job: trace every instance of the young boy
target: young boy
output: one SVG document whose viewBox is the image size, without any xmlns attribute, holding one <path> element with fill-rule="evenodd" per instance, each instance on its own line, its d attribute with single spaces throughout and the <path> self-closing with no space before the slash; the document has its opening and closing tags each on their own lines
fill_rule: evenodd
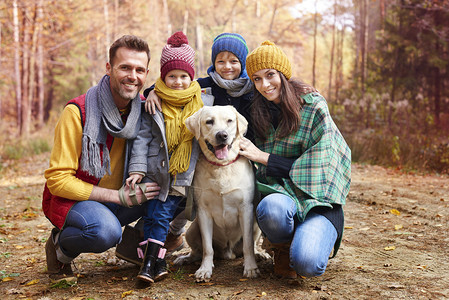
<svg viewBox="0 0 449 300">
<path fill-rule="evenodd" d="M 198 144 L 191 133 L 186 128 L 184 121 L 203 106 L 200 85 L 194 80 L 194 58 L 195 52 L 188 44 L 187 37 L 181 32 L 176 32 L 168 40 L 161 53 L 161 75 L 155 85 L 155 92 L 161 100 L 162 110 L 152 115 L 143 113 L 141 126 L 138 136 L 134 142 L 129 167 L 129 177 L 125 182 L 134 189 L 137 182 L 157 182 L 161 188 L 158 198 L 148 204 L 147 217 L 144 217 L 144 241 L 139 244 L 145 251 L 141 250 L 143 261 L 138 275 L 139 279 L 150 283 L 163 278 L 168 274 L 164 258 L 166 250 L 163 246 L 167 236 L 170 221 L 182 210 L 182 203 L 186 196 L 186 187 L 190 186 L 199 152 Z"/>
</svg>

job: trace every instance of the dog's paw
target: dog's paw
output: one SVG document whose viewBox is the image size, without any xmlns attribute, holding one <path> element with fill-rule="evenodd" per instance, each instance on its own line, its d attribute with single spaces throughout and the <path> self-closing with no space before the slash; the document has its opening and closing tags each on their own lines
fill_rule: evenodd
<svg viewBox="0 0 449 300">
<path fill-rule="evenodd" d="M 260 272 L 258 268 L 256 267 L 257 268 L 248 269 L 244 269 L 243 276 L 249 278 L 257 278 L 260 274 Z"/>
<path fill-rule="evenodd" d="M 267 251 L 261 250 L 263 251 L 255 251 L 256 260 L 259 261 L 263 261 L 272 260 L 272 258 L 269 253 L 265 252 Z"/>
<path fill-rule="evenodd" d="M 212 272 L 212 267 L 210 268 L 201 266 L 196 272 L 195 274 L 196 282 L 209 282 L 211 278 Z"/>
</svg>

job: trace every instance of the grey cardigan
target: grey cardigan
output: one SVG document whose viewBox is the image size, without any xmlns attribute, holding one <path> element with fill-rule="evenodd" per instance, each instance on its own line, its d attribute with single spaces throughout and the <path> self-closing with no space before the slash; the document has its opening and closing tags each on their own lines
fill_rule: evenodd
<svg viewBox="0 0 449 300">
<path fill-rule="evenodd" d="M 140 129 L 138 135 L 133 142 L 129 165 L 129 173 L 141 173 L 146 175 L 141 182 L 157 182 L 161 189 L 158 197 L 161 201 L 165 202 L 169 192 L 171 185 L 182 186 L 188 187 L 192 183 L 194 172 L 200 151 L 198 141 L 194 138 L 192 144 L 192 150 L 189 168 L 185 172 L 177 174 L 175 182 L 172 182 L 169 172 L 169 159 L 163 114 L 158 110 L 153 116 L 148 113 L 142 112 Z M 209 95 L 202 94 L 202 100 L 205 106 L 213 106 L 213 97 L 208 97 Z"/>
</svg>

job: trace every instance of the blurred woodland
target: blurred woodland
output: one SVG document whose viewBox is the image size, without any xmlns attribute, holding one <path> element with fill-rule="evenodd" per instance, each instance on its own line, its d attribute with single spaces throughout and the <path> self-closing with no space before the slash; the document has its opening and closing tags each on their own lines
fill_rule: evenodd
<svg viewBox="0 0 449 300">
<path fill-rule="evenodd" d="M 114 40 L 124 34 L 135 34 L 148 41 L 152 56 L 147 86 L 158 78 L 160 51 L 173 31 L 183 30 L 196 51 L 196 73 L 198 77 L 204 76 L 210 63 L 210 49 L 214 37 L 221 32 L 236 32 L 243 35 L 251 51 L 265 40 L 270 40 L 282 47 L 292 61 L 294 76 L 314 85 L 327 99 L 334 119 L 351 147 L 354 161 L 388 165 L 409 171 L 420 170 L 449 173 L 449 0 L 328 0 L 94 0 L 90 1 L 72 0 L 0 0 L 0 116 L 1 122 L 0 161 L 16 157 L 21 150 L 13 146 L 19 141 L 20 146 L 38 139 L 36 148 L 47 148 L 41 145 L 51 145 L 52 129 L 65 103 L 72 98 L 83 93 L 104 74 L 108 48 Z"/>
</svg>

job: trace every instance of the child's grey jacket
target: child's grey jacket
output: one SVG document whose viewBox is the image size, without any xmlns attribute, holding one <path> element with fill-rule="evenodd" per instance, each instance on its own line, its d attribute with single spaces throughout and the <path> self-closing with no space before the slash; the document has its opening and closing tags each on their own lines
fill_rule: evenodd
<svg viewBox="0 0 449 300">
<path fill-rule="evenodd" d="M 141 126 L 138 135 L 133 143 L 129 166 L 129 173 L 141 173 L 146 175 L 141 182 L 157 182 L 160 188 L 158 199 L 165 202 L 171 185 L 188 187 L 192 183 L 194 172 L 200 151 L 201 151 L 197 140 L 193 137 L 192 144 L 192 150 L 190 164 L 188 170 L 182 173 L 178 173 L 176 177 L 176 181 L 172 181 L 169 171 L 169 159 L 163 114 L 158 109 L 155 115 L 151 115 L 143 111 L 141 118 Z M 213 106 L 213 98 L 208 95 L 202 94 L 202 100 L 205 106 Z"/>
</svg>

